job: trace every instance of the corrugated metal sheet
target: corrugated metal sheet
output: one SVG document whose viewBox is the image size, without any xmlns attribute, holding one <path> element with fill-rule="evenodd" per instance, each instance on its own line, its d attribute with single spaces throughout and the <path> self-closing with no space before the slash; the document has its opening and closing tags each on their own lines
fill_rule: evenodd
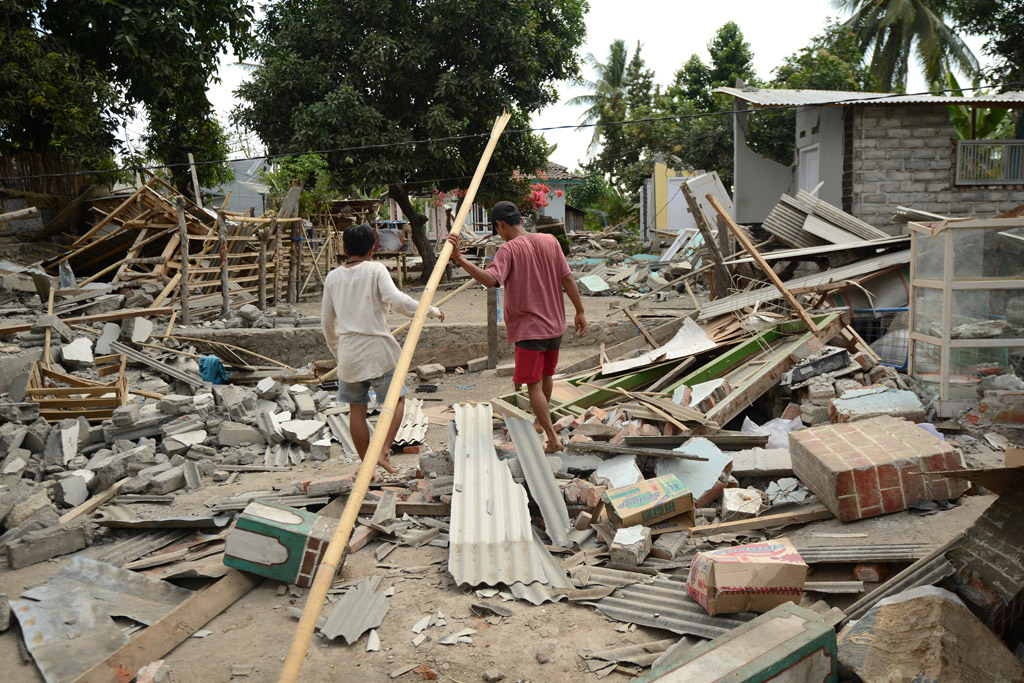
<svg viewBox="0 0 1024 683">
<path fill-rule="evenodd" d="M 457 433 L 454 461 L 454 488 L 451 507 L 451 521 L 448 569 L 458 584 L 480 585 L 547 582 L 543 554 L 545 549 L 534 537 L 530 522 L 526 490 L 514 482 L 507 466 L 498 460 L 494 449 L 492 431 L 492 410 L 490 404 L 457 404 L 455 408 Z"/>
<path fill-rule="evenodd" d="M 403 421 L 396 435 L 394 442 L 396 446 L 407 446 L 422 443 L 426 434 L 429 419 L 423 414 L 423 403 L 422 399 L 406 398 Z"/>
<path fill-rule="evenodd" d="M 867 562 L 913 562 L 925 556 L 935 548 L 931 545 L 918 543 L 912 544 L 888 544 L 866 545 L 836 546 L 814 546 L 797 548 L 799 555 L 808 564 Z"/>
<path fill-rule="evenodd" d="M 874 272 L 894 266 L 910 263 L 910 250 L 906 249 L 866 259 L 811 275 L 790 280 L 783 284 L 790 289 L 815 286 L 848 279 L 855 279 Z M 752 291 L 739 293 L 705 304 L 700 313 L 698 320 L 702 321 L 739 310 L 745 307 L 783 298 L 778 289 L 771 285 Z"/>
<path fill-rule="evenodd" d="M 375 592 L 381 581 L 382 575 L 367 577 L 345 593 L 331 608 L 321 629 L 325 637 L 332 640 L 339 636 L 343 637 L 346 643 L 350 645 L 358 640 L 364 632 L 380 626 L 389 608 L 389 601 L 381 594 Z"/>
<path fill-rule="evenodd" d="M 846 244 L 829 244 L 808 248 L 780 250 L 762 253 L 761 255 L 766 261 L 783 260 L 793 258 L 820 254 L 826 256 L 831 253 L 849 250 L 877 250 L 884 247 L 890 247 L 905 243 L 909 243 L 910 239 L 909 235 L 890 237 L 884 239 L 853 242 Z M 749 256 L 725 261 L 725 265 L 733 265 L 741 263 L 752 263 L 753 259 Z M 631 437 L 627 437 L 627 443 Z"/>
<path fill-rule="evenodd" d="M 120 568 L 125 564 L 166 546 L 180 539 L 190 532 L 185 529 L 156 529 L 158 530 L 136 532 L 126 538 L 106 546 L 96 558 L 97 560 Z"/>
<path fill-rule="evenodd" d="M 535 605 L 539 605 L 545 602 L 557 602 L 565 599 L 565 593 L 559 591 L 573 588 L 573 584 L 567 578 L 564 571 L 555 561 L 548 550 L 541 545 L 543 563 L 547 582 L 545 583 L 536 582 L 528 584 L 517 582 L 510 585 L 510 590 L 517 599 L 523 600 Z M 540 544 L 535 534 L 534 539 Z M 559 592 L 557 596 L 552 593 Z"/>
<path fill-rule="evenodd" d="M 803 105 L 816 106 L 872 105 L 926 104 L 971 104 L 1005 106 L 1024 105 L 1024 92 L 1014 92 L 971 97 L 961 97 L 922 95 L 910 95 L 840 91 L 719 87 L 712 92 L 727 94 L 756 105 L 768 107 L 799 106 Z"/>
<path fill-rule="evenodd" d="M 532 424 L 528 421 L 509 416 L 504 420 L 527 481 L 530 494 L 539 507 L 544 520 L 547 534 L 554 544 L 563 547 L 570 547 L 567 535 L 570 525 L 567 509 L 563 495 L 556 483 L 543 450 L 542 438 L 534 429 Z"/>
<path fill-rule="evenodd" d="M 330 415 L 326 418 L 328 426 L 336 441 L 341 444 L 347 457 L 357 457 L 358 454 L 351 436 L 349 415 L 345 414 Z M 372 425 L 368 425 L 371 439 L 373 431 Z"/>
<path fill-rule="evenodd" d="M 829 242 L 804 230 L 803 226 L 806 220 L 807 213 L 801 205 L 793 198 L 787 195 L 781 195 L 780 200 L 764 220 L 762 226 L 766 230 L 785 244 L 794 248 L 806 248 L 824 245 Z"/>
<path fill-rule="evenodd" d="M 706 638 L 717 638 L 758 615 L 752 613 L 712 616 L 686 594 L 685 582 L 659 577 L 649 584 L 635 584 L 621 588 L 610 596 L 590 604 L 606 615 L 617 620 L 666 630 L 683 635 L 694 635 Z"/>
<path fill-rule="evenodd" d="M 847 232 L 866 240 L 890 238 L 888 233 L 884 232 L 807 192 L 800 189 L 797 194 L 797 200 L 805 206 L 812 213 L 821 219 Z"/>
</svg>

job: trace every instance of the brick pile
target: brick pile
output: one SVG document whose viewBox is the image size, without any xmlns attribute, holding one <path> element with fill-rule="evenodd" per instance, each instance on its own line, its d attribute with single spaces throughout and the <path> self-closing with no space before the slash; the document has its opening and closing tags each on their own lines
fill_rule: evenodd
<svg viewBox="0 0 1024 683">
<path fill-rule="evenodd" d="M 819 426 L 792 433 L 790 439 L 794 474 L 843 522 L 904 510 L 915 500 L 952 500 L 960 497 L 969 486 L 967 482 L 948 478 L 936 472 L 965 469 L 956 450 L 915 424 L 885 416 L 849 423 Z"/>
</svg>

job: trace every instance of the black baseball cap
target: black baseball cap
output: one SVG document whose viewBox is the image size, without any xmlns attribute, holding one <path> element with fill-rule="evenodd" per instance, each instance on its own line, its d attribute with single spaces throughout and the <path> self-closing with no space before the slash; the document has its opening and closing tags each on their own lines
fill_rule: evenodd
<svg viewBox="0 0 1024 683">
<path fill-rule="evenodd" d="M 492 234 L 496 233 L 496 223 L 499 221 L 506 221 L 510 218 L 515 217 L 519 217 L 520 213 L 518 208 L 512 201 L 499 201 L 494 205 L 489 214 L 489 221 L 492 227 Z"/>
</svg>

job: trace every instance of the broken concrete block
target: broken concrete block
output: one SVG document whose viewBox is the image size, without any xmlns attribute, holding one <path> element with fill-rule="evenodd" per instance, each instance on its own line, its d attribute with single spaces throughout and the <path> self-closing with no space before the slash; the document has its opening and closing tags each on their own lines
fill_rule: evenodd
<svg viewBox="0 0 1024 683">
<path fill-rule="evenodd" d="M 263 313 L 257 306 L 250 304 L 245 304 L 238 309 L 238 312 L 242 318 L 250 322 L 254 321 L 261 317 Z"/>
<path fill-rule="evenodd" d="M 281 431 L 287 439 L 308 450 L 311 448 L 313 442 L 319 439 L 320 435 L 325 427 L 325 423 L 317 420 L 291 420 L 280 425 Z"/>
<path fill-rule="evenodd" d="M 739 451 L 730 451 L 733 462 L 732 475 L 738 478 L 753 477 L 772 477 L 787 476 L 792 474 L 792 464 L 789 448 L 752 448 Z"/>
<path fill-rule="evenodd" d="M 495 370 L 496 377 L 510 377 L 514 375 L 515 365 L 514 363 L 506 363 L 504 364 L 499 364 Z"/>
<path fill-rule="evenodd" d="M 742 489 L 738 488 L 726 488 L 723 492 L 722 514 L 724 522 L 752 517 L 757 515 L 761 509 L 762 499 L 760 492 L 753 488 Z"/>
<path fill-rule="evenodd" d="M 816 381 L 807 387 L 808 398 L 811 403 L 816 406 L 823 406 L 827 407 L 836 396 L 835 389 L 831 381 L 824 380 L 822 381 Z"/>
<path fill-rule="evenodd" d="M 31 402 L 9 403 L 0 403 L 0 421 L 5 422 L 9 422 L 28 423 L 39 418 L 39 403 Z"/>
<path fill-rule="evenodd" d="M 61 361 L 71 367 L 79 369 L 94 366 L 93 345 L 91 340 L 83 337 L 75 340 L 61 348 Z"/>
<path fill-rule="evenodd" d="M 195 490 L 202 487 L 202 482 L 200 469 L 196 462 L 191 460 L 187 460 L 181 465 L 185 481 L 185 487 L 189 490 Z"/>
<path fill-rule="evenodd" d="M 13 529 L 19 526 L 40 511 L 53 506 L 45 489 L 40 488 L 22 496 L 13 506 L 4 519 L 4 526 L 8 529 Z"/>
<path fill-rule="evenodd" d="M 158 401 L 157 406 L 159 411 L 168 415 L 179 415 L 192 413 L 195 409 L 195 401 L 194 396 L 178 394 L 166 394 Z"/>
<path fill-rule="evenodd" d="M 311 420 L 315 416 L 317 411 L 315 402 L 312 396 L 306 392 L 292 395 L 296 405 L 295 416 L 296 420 Z"/>
<path fill-rule="evenodd" d="M 955 583 L 957 593 L 991 630 L 1003 638 L 1022 623 L 1021 606 L 1024 602 L 1024 567 L 1020 560 L 1020 548 L 1024 547 L 1024 526 L 1019 522 L 1024 516 L 1024 491 L 1011 488 L 1000 495 L 971 526 L 958 546 L 946 555 L 956 571 L 952 579 Z"/>
<path fill-rule="evenodd" d="M 839 398 L 833 400 L 829 411 L 832 422 L 836 423 L 857 421 L 885 415 L 897 418 L 902 418 L 911 422 L 925 422 L 925 413 L 923 404 L 912 391 L 897 390 L 886 387 L 869 387 L 867 388 L 847 391 Z"/>
<path fill-rule="evenodd" d="M 55 489 L 57 500 L 66 507 L 71 508 L 75 507 L 85 502 L 89 498 L 88 480 L 94 477 L 93 472 L 85 471 L 81 474 L 72 474 L 60 479 Z"/>
<path fill-rule="evenodd" d="M 26 426 L 16 424 L 12 422 L 6 422 L 0 426 L 0 454 L 5 454 L 10 452 L 14 449 L 21 447 L 28 430 Z"/>
<path fill-rule="evenodd" d="M 415 371 L 418 379 L 421 380 L 428 380 L 437 377 L 443 376 L 445 373 L 445 366 L 439 363 L 432 363 L 417 367 Z"/>
<path fill-rule="evenodd" d="M 977 406 L 969 411 L 963 418 L 963 423 L 978 426 L 1006 424 L 1012 426 L 1020 426 L 1024 419 L 1024 391 L 1014 390 L 994 390 L 985 391 Z"/>
<path fill-rule="evenodd" d="M 153 662 L 139 669 L 133 683 L 172 683 L 171 672 L 170 668 L 162 659 Z"/>
<path fill-rule="evenodd" d="M 732 468 L 732 458 L 724 453 L 713 443 L 705 438 L 693 438 L 674 450 L 688 454 L 707 458 L 707 461 L 698 461 L 661 458 L 655 465 L 655 474 L 659 477 L 674 473 L 694 495 L 693 507 L 706 507 L 714 501 L 726 487 L 726 479 Z"/>
<path fill-rule="evenodd" d="M 468 360 L 467 370 L 470 372 L 477 372 L 485 370 L 488 368 L 488 359 L 486 356 Z"/>
<path fill-rule="evenodd" d="M 268 443 L 279 444 L 285 442 L 285 437 L 279 426 L 284 422 L 290 421 L 291 417 L 290 413 L 275 414 L 269 410 L 263 410 L 258 413 L 256 419 L 258 428 Z"/>
<path fill-rule="evenodd" d="M 263 434 L 257 429 L 248 425 L 227 421 L 221 424 L 218 433 L 218 441 L 221 446 L 235 446 L 247 444 L 264 444 L 265 440 Z"/>
<path fill-rule="evenodd" d="M 672 560 L 681 550 L 686 545 L 688 538 L 688 532 L 672 532 L 660 534 L 653 538 L 653 543 L 650 555 L 657 558 L 667 560 Z"/>
<path fill-rule="evenodd" d="M 350 493 L 356 476 L 351 474 L 300 481 L 296 483 L 296 493 L 312 496 L 335 496 Z"/>
<path fill-rule="evenodd" d="M 157 474 L 150 479 L 148 490 L 152 495 L 165 495 L 184 487 L 186 482 L 182 465 L 168 469 Z"/>
<path fill-rule="evenodd" d="M 645 526 L 637 525 L 616 529 L 613 542 L 610 546 L 610 561 L 614 563 L 632 566 L 640 566 L 652 549 L 651 530 Z"/>
<path fill-rule="evenodd" d="M 184 454 L 196 446 L 205 444 L 208 438 L 208 433 L 203 429 L 183 432 L 171 435 L 164 439 L 161 445 L 162 450 L 169 456 L 180 455 Z"/>
<path fill-rule="evenodd" d="M 332 443 L 331 439 L 322 439 L 312 443 L 310 452 L 312 460 L 325 461 L 330 458 Z"/>
<path fill-rule="evenodd" d="M 120 427 L 129 427 L 135 424 L 140 419 L 140 406 L 136 403 L 131 403 L 127 405 L 115 408 L 112 414 L 111 419 L 115 426 Z"/>
<path fill-rule="evenodd" d="M 903 510 L 917 500 L 953 500 L 960 497 L 968 487 L 967 481 L 950 479 L 936 472 L 964 469 L 960 456 L 953 447 L 912 423 L 886 416 L 842 424 L 814 427 L 790 434 L 793 473 L 843 522 Z"/>
<path fill-rule="evenodd" d="M 260 380 L 256 385 L 257 394 L 260 398 L 273 401 L 281 392 L 282 387 L 280 383 L 269 377 L 267 377 Z"/>
<path fill-rule="evenodd" d="M 15 475 L 21 473 L 24 469 L 31 457 L 31 452 L 26 449 L 16 448 L 11 448 L 0 467 L 0 475 Z"/>
<path fill-rule="evenodd" d="M 258 409 L 257 396 L 255 392 L 249 389 L 234 385 L 223 384 L 214 386 L 213 390 L 217 403 L 227 410 L 230 416 L 235 419 L 240 419 L 255 414 Z"/>
<path fill-rule="evenodd" d="M 829 407 L 815 405 L 809 402 L 805 402 L 800 405 L 800 416 L 801 420 L 804 425 L 811 426 L 829 423 L 830 419 L 829 414 Z"/>
<path fill-rule="evenodd" d="M 145 343 L 151 337 L 153 328 L 153 323 L 146 318 L 142 317 L 125 318 L 121 323 L 120 330 L 122 339 L 136 343 Z"/>
<path fill-rule="evenodd" d="M 838 636 L 840 672 L 846 680 L 990 681 L 1024 681 L 1024 664 L 953 594 L 941 588 L 926 586 L 909 590 L 882 600 L 860 619 L 847 625 Z"/>
<path fill-rule="evenodd" d="M 109 322 L 104 325 L 102 333 L 95 345 L 95 353 L 98 355 L 109 355 L 111 352 L 111 344 L 119 339 L 121 330 L 119 325 L 113 322 Z"/>
<path fill-rule="evenodd" d="M 604 461 L 598 467 L 593 476 L 594 482 L 598 485 L 613 488 L 629 485 L 645 479 L 636 463 L 636 456 L 627 454 L 614 457 Z"/>
<path fill-rule="evenodd" d="M 227 538 L 224 560 L 225 565 L 287 583 L 309 587 L 323 554 L 333 534 L 334 520 L 298 509 L 271 503 L 252 502 L 248 505 L 236 521 Z"/>
<path fill-rule="evenodd" d="M 746 681 L 751 683 L 778 680 L 833 682 L 837 680 L 837 649 L 835 629 L 814 612 L 787 602 L 745 623 L 741 623 L 723 635 L 695 646 L 655 667 L 642 681 L 668 683 L 672 681 Z"/>
<path fill-rule="evenodd" d="M 57 556 L 75 552 L 91 545 L 92 540 L 91 525 L 84 519 L 70 524 L 51 527 L 30 532 L 19 539 L 10 543 L 6 547 L 8 562 L 12 569 L 19 569 Z"/>
<path fill-rule="evenodd" d="M 55 315 L 43 315 L 38 320 L 31 328 L 31 332 L 36 333 L 41 332 L 45 333 L 46 328 L 51 330 L 51 342 L 60 340 L 61 341 L 68 342 L 72 340 L 74 335 L 70 327 L 69 327 Z"/>
<path fill-rule="evenodd" d="M 0 634 L 9 629 L 10 623 L 11 611 L 8 599 L 6 594 L 0 594 Z"/>
</svg>

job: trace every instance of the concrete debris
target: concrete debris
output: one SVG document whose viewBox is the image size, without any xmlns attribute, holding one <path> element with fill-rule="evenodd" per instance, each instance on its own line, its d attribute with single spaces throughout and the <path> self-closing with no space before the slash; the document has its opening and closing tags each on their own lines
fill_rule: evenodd
<svg viewBox="0 0 1024 683">
<path fill-rule="evenodd" d="M 72 367 L 81 369 L 90 367 L 94 365 L 93 344 L 91 340 L 83 337 L 75 340 L 65 345 L 61 349 L 61 357 L 62 361 Z"/>
<path fill-rule="evenodd" d="M 840 397 L 832 400 L 829 412 L 832 422 L 849 422 L 869 419 L 880 416 L 889 416 L 915 422 L 924 422 L 926 418 L 923 404 L 913 392 L 898 390 L 887 387 L 873 387 L 847 391 Z"/>
<path fill-rule="evenodd" d="M 613 543 L 609 547 L 610 558 L 613 563 L 632 566 L 640 566 L 652 550 L 651 529 L 645 526 L 631 526 L 616 530 Z"/>
<path fill-rule="evenodd" d="M 909 590 L 882 600 L 860 619 L 843 628 L 838 637 L 840 674 L 846 678 L 864 680 L 917 680 L 1000 681 L 1024 680 L 1024 664 L 953 594 L 941 588 L 927 586 Z"/>
<path fill-rule="evenodd" d="M 433 364 L 422 365 L 416 368 L 415 372 L 419 380 L 428 380 L 445 375 L 445 366 L 439 363 L 431 363 Z"/>
</svg>

